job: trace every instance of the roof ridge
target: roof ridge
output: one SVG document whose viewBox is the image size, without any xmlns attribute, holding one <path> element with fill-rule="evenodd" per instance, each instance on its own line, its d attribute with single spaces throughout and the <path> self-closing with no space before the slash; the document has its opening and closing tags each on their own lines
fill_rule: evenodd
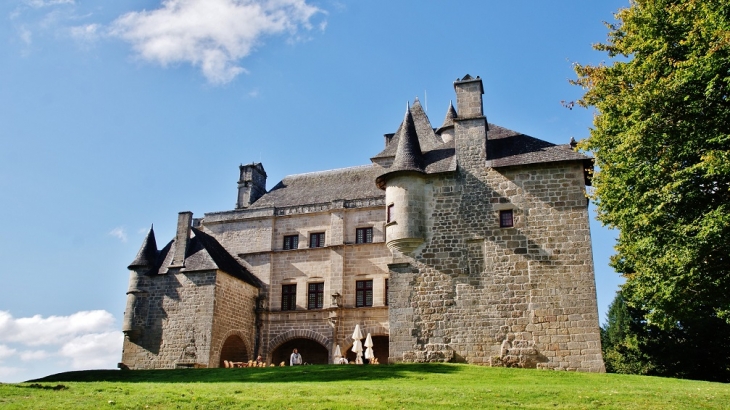
<svg viewBox="0 0 730 410">
<path fill-rule="evenodd" d="M 343 171 L 348 170 L 353 170 L 363 168 L 370 168 L 374 166 L 374 164 L 364 164 L 350 167 L 346 167 L 319 171 L 313 171 L 304 173 L 287 175 L 282 179 L 293 177 L 297 177 L 313 175 L 320 175 L 330 173 L 334 173 Z"/>
</svg>

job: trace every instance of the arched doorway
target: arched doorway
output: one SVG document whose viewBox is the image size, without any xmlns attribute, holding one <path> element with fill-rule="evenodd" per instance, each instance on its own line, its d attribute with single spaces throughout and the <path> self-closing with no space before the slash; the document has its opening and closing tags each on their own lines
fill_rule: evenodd
<svg viewBox="0 0 730 410">
<path fill-rule="evenodd" d="M 373 351 L 375 356 L 380 364 L 388 364 L 389 350 L 389 336 L 371 336 L 373 343 Z M 353 362 L 355 359 L 355 353 L 351 351 L 353 345 L 350 345 L 347 349 L 345 356 L 349 362 Z M 360 341 L 364 344 L 365 338 Z M 362 349 L 366 349 L 364 345 Z M 364 357 L 364 350 L 363 352 L 363 359 Z"/>
<path fill-rule="evenodd" d="M 243 341 L 239 336 L 234 334 L 228 337 L 224 343 L 221 350 L 219 367 L 224 367 L 223 361 L 226 360 L 236 362 L 246 362 L 250 359 L 245 345 Z"/>
<path fill-rule="evenodd" d="M 298 338 L 287 341 L 276 348 L 271 354 L 271 363 L 278 365 L 283 361 L 288 367 L 290 355 L 295 347 L 301 355 L 304 362 L 308 364 L 327 364 L 329 356 L 328 349 L 317 342 L 309 339 L 302 338 Z"/>
</svg>

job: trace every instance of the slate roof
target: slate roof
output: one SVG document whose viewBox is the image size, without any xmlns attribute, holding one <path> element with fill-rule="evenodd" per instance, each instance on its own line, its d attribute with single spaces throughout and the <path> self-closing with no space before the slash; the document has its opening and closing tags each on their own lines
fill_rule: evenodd
<svg viewBox="0 0 730 410">
<path fill-rule="evenodd" d="M 216 239 L 210 235 L 196 228 L 190 228 L 195 236 L 190 239 L 186 255 L 184 271 L 208 270 L 217 268 L 255 287 L 261 288 L 261 281 L 256 277 L 230 255 Z M 209 265 L 211 261 L 215 265 Z"/>
<path fill-rule="evenodd" d="M 444 130 L 448 128 L 452 128 L 454 125 L 454 119 L 458 117 L 458 116 L 451 100 L 443 123 L 435 132 L 439 134 Z"/>
<path fill-rule="evenodd" d="M 191 228 L 195 236 L 190 238 L 186 251 L 183 272 L 189 272 L 211 270 L 221 270 L 253 286 L 260 288 L 261 284 L 259 280 L 226 251 L 215 238 L 196 228 Z M 170 241 L 162 250 L 158 251 L 156 247 L 153 230 L 152 228 L 146 237 L 134 262 L 130 265 L 129 269 L 140 267 L 151 267 L 147 275 L 167 274 L 174 254 L 175 240 Z"/>
<path fill-rule="evenodd" d="M 590 157 L 573 150 L 570 144 L 558 145 L 513 131 L 490 123 L 487 140 L 487 166 L 495 168 L 529 164 L 579 160 L 586 161 L 593 161 Z"/>
<path fill-rule="evenodd" d="M 435 133 L 425 112 L 417 97 L 410 109 L 416 131 L 417 132 L 421 149 L 424 153 L 437 148 L 444 143 Z M 398 142 L 403 131 L 403 122 L 402 122 L 386 148 L 373 158 L 381 158 L 394 157 L 397 149 Z"/>
<path fill-rule="evenodd" d="M 293 175 L 287 176 L 268 192 L 251 205 L 248 209 L 254 209 L 270 207 L 282 207 L 309 204 L 327 203 L 336 200 L 348 200 L 383 197 L 384 193 L 375 186 L 375 178 L 383 172 L 383 168 L 375 164 L 366 165 L 347 168 Z"/>
<path fill-rule="evenodd" d="M 128 269 L 147 267 L 153 268 L 158 258 L 158 253 L 154 231 L 152 226 L 148 232 L 133 262 L 128 267 Z"/>
<path fill-rule="evenodd" d="M 405 114 L 402 127 L 402 132 L 399 138 L 398 145 L 393 163 L 388 169 L 389 172 L 400 171 L 411 171 L 424 172 L 424 160 L 422 154 L 418 135 L 414 123 L 410 107 L 408 107 Z"/>
</svg>

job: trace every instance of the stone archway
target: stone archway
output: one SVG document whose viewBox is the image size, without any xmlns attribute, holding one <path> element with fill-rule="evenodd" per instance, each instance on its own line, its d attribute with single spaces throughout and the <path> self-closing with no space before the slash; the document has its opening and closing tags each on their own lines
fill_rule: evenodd
<svg viewBox="0 0 730 410">
<path fill-rule="evenodd" d="M 226 360 L 236 362 L 246 362 L 250 360 L 249 353 L 245 343 L 241 337 L 237 334 L 233 334 L 228 336 L 222 346 L 220 353 L 219 366 L 224 367 L 223 361 Z"/>
<path fill-rule="evenodd" d="M 311 364 L 329 364 L 329 349 L 317 341 L 305 338 L 293 338 L 279 345 L 270 353 L 271 363 L 278 365 L 283 361 L 288 367 L 290 355 L 295 347 L 301 355 L 304 363 Z"/>
</svg>

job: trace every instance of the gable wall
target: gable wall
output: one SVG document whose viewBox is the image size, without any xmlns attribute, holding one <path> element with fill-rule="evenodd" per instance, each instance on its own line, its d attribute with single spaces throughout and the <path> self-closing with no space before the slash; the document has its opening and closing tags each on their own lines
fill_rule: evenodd
<svg viewBox="0 0 730 410">
<path fill-rule="evenodd" d="M 593 371 L 603 371 L 601 355 L 587 208 L 583 184 L 583 167 L 577 162 L 516 167 L 501 171 L 484 167 L 460 168 L 457 175 L 432 178 L 429 183 L 432 195 L 427 207 L 427 243 L 415 253 L 414 258 L 405 257 L 391 268 L 391 287 L 396 293 L 390 306 L 391 342 L 391 360 L 420 361 L 457 360 L 483 364 Z M 499 228 L 499 209 L 513 209 L 516 222 L 514 228 Z M 472 163 L 477 164 L 482 161 L 477 157 Z"/>
</svg>

